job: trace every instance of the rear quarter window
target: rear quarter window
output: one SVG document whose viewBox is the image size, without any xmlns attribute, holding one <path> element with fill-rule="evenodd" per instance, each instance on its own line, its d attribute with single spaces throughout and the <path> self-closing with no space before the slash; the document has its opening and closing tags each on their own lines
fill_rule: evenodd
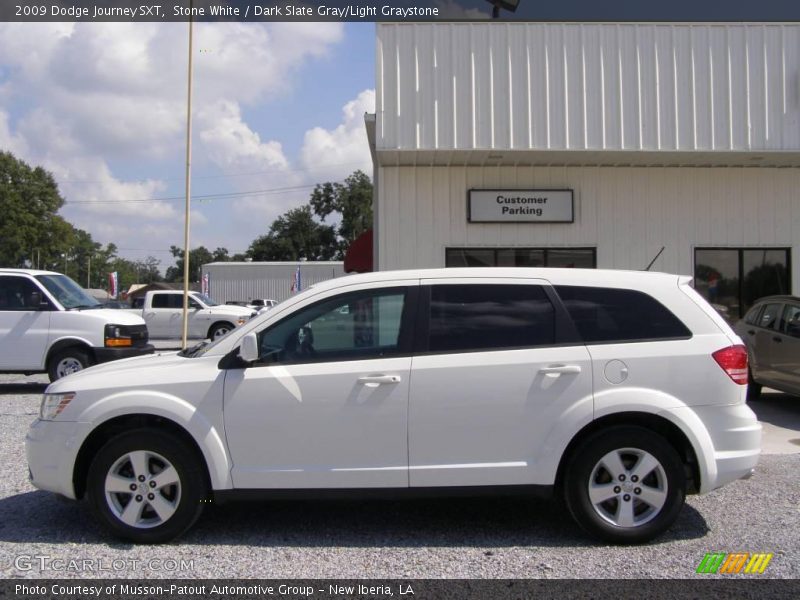
<svg viewBox="0 0 800 600">
<path fill-rule="evenodd" d="M 681 339 L 691 338 L 691 332 L 672 312 L 650 295 L 636 290 L 595 287 L 573 286 L 554 286 L 583 340 L 587 343 L 605 343 Z"/>
</svg>

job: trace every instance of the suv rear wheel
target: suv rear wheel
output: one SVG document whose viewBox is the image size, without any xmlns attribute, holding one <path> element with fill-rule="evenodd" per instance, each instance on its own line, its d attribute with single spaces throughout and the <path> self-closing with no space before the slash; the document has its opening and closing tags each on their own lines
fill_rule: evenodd
<svg viewBox="0 0 800 600">
<path fill-rule="evenodd" d="M 573 453 L 566 468 L 564 489 L 566 501 L 573 518 L 590 534 L 612 543 L 641 543 L 649 541 L 667 529 L 675 520 L 684 504 L 686 480 L 681 460 L 674 448 L 658 434 L 645 428 L 633 426 L 617 426 L 592 434 Z"/>
<path fill-rule="evenodd" d="M 91 505 L 101 521 L 119 538 L 138 543 L 160 543 L 170 541 L 188 529 L 201 514 L 206 491 L 204 472 L 193 452 L 182 442 L 160 430 L 145 428 L 123 433 L 111 439 L 98 452 L 89 469 L 87 490 Z"/>
</svg>

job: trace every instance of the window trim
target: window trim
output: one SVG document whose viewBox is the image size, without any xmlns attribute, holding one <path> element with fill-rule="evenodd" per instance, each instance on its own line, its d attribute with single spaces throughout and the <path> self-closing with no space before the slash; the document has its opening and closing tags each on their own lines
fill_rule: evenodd
<svg viewBox="0 0 800 600">
<path fill-rule="evenodd" d="M 393 292 L 404 294 L 404 302 L 398 337 L 397 351 L 375 357 L 331 358 L 330 360 L 322 359 L 310 361 L 306 360 L 300 360 L 264 363 L 258 362 L 244 365 L 237 361 L 229 361 L 224 358 L 220 363 L 220 368 L 232 369 L 319 364 L 342 362 L 351 362 L 408 357 L 413 356 L 413 351 L 415 331 L 415 316 L 417 308 L 419 292 L 419 285 L 395 285 L 386 287 L 369 287 L 346 291 L 342 293 L 330 295 L 290 312 L 276 321 L 271 323 L 265 329 L 253 331 L 257 336 L 296 316 L 299 312 L 309 310 L 315 307 L 329 302 L 334 299 L 342 299 L 352 296 L 356 296 L 369 292 L 373 292 L 377 295 L 389 295 Z M 233 356 L 238 356 L 238 344 L 231 352 Z"/>
<path fill-rule="evenodd" d="M 563 305 L 549 282 L 541 280 L 517 283 L 509 283 L 505 280 L 500 281 L 487 279 L 466 282 L 459 279 L 455 279 L 451 282 L 440 280 L 422 281 L 420 287 L 418 305 L 416 316 L 414 356 L 428 356 L 501 352 L 583 345 Z M 495 286 L 508 285 L 537 286 L 541 288 L 553 307 L 554 323 L 554 343 L 495 348 L 464 349 L 454 350 L 429 350 L 429 338 L 431 318 L 431 299 L 433 286 L 446 286 L 448 285 L 486 285 Z"/>
</svg>

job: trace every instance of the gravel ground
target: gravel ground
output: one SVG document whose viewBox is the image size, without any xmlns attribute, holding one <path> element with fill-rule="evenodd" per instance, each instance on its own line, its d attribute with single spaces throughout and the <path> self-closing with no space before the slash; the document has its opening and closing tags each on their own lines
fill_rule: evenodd
<svg viewBox="0 0 800 600">
<path fill-rule="evenodd" d="M 211 506 L 191 531 L 176 544 L 154 547 L 137 547 L 112 541 L 96 524 L 86 504 L 58 500 L 57 496 L 35 490 L 28 482 L 24 450 L 24 434 L 36 414 L 45 378 L 0 375 L 0 453 L 3 463 L 0 485 L 0 577 L 91 577 L 446 578 L 691 578 L 706 552 L 771 552 L 775 555 L 763 577 L 800 578 L 800 487 L 797 483 L 800 454 L 764 455 L 753 479 L 737 482 L 703 497 L 691 497 L 674 527 L 656 543 L 641 547 L 610 547 L 588 540 L 558 503 L 517 498 L 400 501 L 272 502 Z M 42 555 L 52 560 L 89 559 L 82 570 L 40 566 Z"/>
</svg>

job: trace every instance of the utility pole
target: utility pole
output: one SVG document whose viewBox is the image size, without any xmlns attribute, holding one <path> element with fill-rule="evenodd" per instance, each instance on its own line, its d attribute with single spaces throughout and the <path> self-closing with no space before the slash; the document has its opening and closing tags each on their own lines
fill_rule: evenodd
<svg viewBox="0 0 800 600">
<path fill-rule="evenodd" d="M 184 262 L 182 328 L 182 348 L 186 350 L 188 331 L 188 299 L 190 266 L 189 261 L 190 208 L 191 186 L 191 157 L 192 121 L 191 117 L 193 68 L 193 20 L 191 14 L 192 4 L 190 0 L 189 32 L 188 43 L 187 109 L 186 152 L 185 187 L 185 210 L 184 233 Z"/>
</svg>

